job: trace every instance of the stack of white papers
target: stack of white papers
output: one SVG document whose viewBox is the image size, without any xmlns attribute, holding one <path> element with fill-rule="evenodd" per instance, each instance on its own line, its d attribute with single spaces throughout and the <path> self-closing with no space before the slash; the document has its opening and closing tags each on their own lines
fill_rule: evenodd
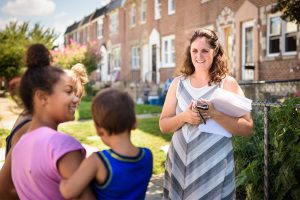
<svg viewBox="0 0 300 200">
<path fill-rule="evenodd" d="M 252 108 L 251 103 L 252 105 L 252 100 L 229 91 L 219 88 L 217 88 L 212 95 L 210 99 L 213 105 L 217 110 L 234 117 L 240 117 L 250 112 Z"/>
<path fill-rule="evenodd" d="M 215 108 L 216 109 L 221 112 L 230 116 L 236 117 L 240 117 L 250 112 L 252 108 L 251 103 L 252 105 L 252 100 L 234 93 L 225 90 L 220 88 L 217 88 L 214 92 L 209 100 L 210 100 Z M 207 121 L 206 125 L 204 124 L 199 125 L 200 132 L 204 132 L 216 134 L 228 137 L 231 137 L 231 134 L 214 120 L 211 119 Z"/>
</svg>

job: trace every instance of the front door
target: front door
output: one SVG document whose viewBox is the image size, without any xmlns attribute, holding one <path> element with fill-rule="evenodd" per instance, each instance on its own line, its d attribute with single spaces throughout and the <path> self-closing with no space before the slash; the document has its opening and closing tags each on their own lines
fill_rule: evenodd
<svg viewBox="0 0 300 200">
<path fill-rule="evenodd" d="M 235 76 L 233 67 L 232 66 L 232 60 L 233 56 L 232 51 L 233 47 L 232 28 L 230 27 L 225 27 L 224 30 L 224 47 L 225 53 L 227 57 L 227 63 L 229 71 Z"/>
<path fill-rule="evenodd" d="M 156 83 L 156 79 L 157 63 L 156 50 L 157 48 L 155 43 L 153 46 L 152 44 L 152 82 L 155 83 Z"/>
</svg>

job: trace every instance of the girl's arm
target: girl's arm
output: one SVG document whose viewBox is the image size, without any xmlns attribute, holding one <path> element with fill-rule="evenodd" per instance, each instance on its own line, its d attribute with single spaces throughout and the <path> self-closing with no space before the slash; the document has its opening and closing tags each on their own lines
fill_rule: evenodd
<svg viewBox="0 0 300 200">
<path fill-rule="evenodd" d="M 210 108 L 208 112 L 208 115 L 233 135 L 248 136 L 252 134 L 253 125 L 253 121 L 250 113 L 246 114 L 245 116 L 239 117 L 232 117 L 225 114 L 215 109 L 211 103 L 207 102 L 209 104 Z M 238 94 L 242 96 L 244 96 L 244 94 L 242 90 L 235 79 L 233 77 L 227 76 L 224 81 L 224 85 L 223 89 Z"/>
<path fill-rule="evenodd" d="M 173 132 L 177 130 L 182 127 L 185 123 L 193 124 L 194 125 L 198 125 L 201 121 L 197 111 L 192 108 L 192 102 L 191 102 L 186 110 L 176 115 L 176 109 L 177 103 L 176 92 L 177 86 L 179 79 L 179 77 L 173 80 L 167 93 L 164 105 L 163 106 L 162 112 L 160 116 L 159 124 L 161 132 Z"/>
<path fill-rule="evenodd" d="M 13 136 L 11 140 L 11 147 L 7 155 L 4 163 L 1 169 L 0 174 L 0 197 L 2 197 L 5 199 L 19 199 L 12 180 L 11 167 L 12 151 L 15 145 L 19 140 L 21 137 L 21 136 L 25 134 L 31 122 L 28 122 L 22 126 Z M 20 115 L 19 118 L 21 118 Z"/>
<path fill-rule="evenodd" d="M 0 173 L 0 195 L 1 199 L 13 200 L 17 200 L 19 199 L 14 186 L 13 183 L 11 173 L 11 156 L 12 150 L 11 148 L 2 167 Z"/>
<path fill-rule="evenodd" d="M 73 168 L 74 172 L 73 174 L 65 172 L 66 176 L 62 176 L 65 178 L 61 181 L 60 186 L 60 191 L 63 197 L 67 199 L 72 198 L 76 198 L 80 196 L 83 197 L 83 192 L 91 192 L 89 191 L 88 191 L 90 182 L 95 178 L 98 180 L 97 173 L 98 171 L 105 172 L 104 165 L 100 159 L 99 159 L 95 153 L 94 153 L 82 162 L 77 170 Z M 84 198 L 87 199 L 91 199 L 89 198 Z M 93 198 L 95 198 L 94 195 Z M 81 154 L 80 155 L 82 158 Z"/>
</svg>

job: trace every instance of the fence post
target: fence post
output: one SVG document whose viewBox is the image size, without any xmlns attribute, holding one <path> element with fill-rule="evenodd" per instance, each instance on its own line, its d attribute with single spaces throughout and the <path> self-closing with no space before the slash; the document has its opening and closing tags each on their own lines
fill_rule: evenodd
<svg viewBox="0 0 300 200">
<path fill-rule="evenodd" d="M 269 198 L 269 113 L 270 107 L 267 105 L 265 105 L 264 108 L 264 200 L 268 200 Z"/>
</svg>

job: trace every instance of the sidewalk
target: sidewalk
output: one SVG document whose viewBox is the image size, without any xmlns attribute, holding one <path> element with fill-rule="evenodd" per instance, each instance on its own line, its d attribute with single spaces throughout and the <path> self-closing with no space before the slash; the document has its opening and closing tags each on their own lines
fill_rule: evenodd
<svg viewBox="0 0 300 200">
<path fill-rule="evenodd" d="M 13 126 L 15 121 L 22 110 L 10 99 L 4 98 L 0 98 L 0 128 L 11 129 Z M 162 199 L 163 174 L 159 175 L 153 175 L 148 186 L 147 192 L 146 195 L 146 200 L 158 200 Z M 83 145 L 87 152 L 87 156 L 96 151 L 98 151 L 98 148 L 90 145 L 83 144 Z M 0 168 L 1 168 L 4 162 L 5 158 L 5 148 L 0 148 Z M 155 117 L 160 115 L 158 114 L 142 114 L 144 115 L 139 115 L 138 118 L 142 118 Z"/>
</svg>

